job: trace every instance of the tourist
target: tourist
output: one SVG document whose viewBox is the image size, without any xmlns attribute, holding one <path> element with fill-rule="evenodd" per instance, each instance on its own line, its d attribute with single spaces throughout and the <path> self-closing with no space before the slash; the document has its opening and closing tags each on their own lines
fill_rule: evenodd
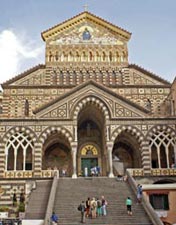
<svg viewBox="0 0 176 225">
<path fill-rule="evenodd" d="M 90 215 L 90 208 L 91 202 L 89 196 L 86 201 L 86 217 L 88 218 Z"/>
<path fill-rule="evenodd" d="M 137 187 L 137 204 L 140 203 L 141 203 L 142 197 L 142 185 L 138 184 Z"/>
<path fill-rule="evenodd" d="M 52 225 L 56 225 L 58 222 L 58 216 L 54 213 L 56 212 L 53 212 L 51 218 Z"/>
<path fill-rule="evenodd" d="M 66 169 L 64 167 L 62 170 L 62 176 L 65 177 L 66 175 Z"/>
<path fill-rule="evenodd" d="M 97 216 L 103 215 L 102 214 L 102 204 L 101 200 L 97 198 Z"/>
<path fill-rule="evenodd" d="M 98 166 L 96 167 L 97 175 L 98 176 L 100 176 L 101 171 L 100 166 Z"/>
<path fill-rule="evenodd" d="M 95 176 L 95 167 L 94 167 L 90 169 L 91 171 L 91 176 Z"/>
<path fill-rule="evenodd" d="M 78 209 L 81 213 L 81 223 L 85 223 L 85 219 L 86 209 L 86 205 L 84 201 L 81 201 L 83 202 L 79 205 Z"/>
<path fill-rule="evenodd" d="M 107 208 L 107 202 L 104 197 L 103 195 L 101 199 L 102 207 L 101 206 L 102 210 L 102 215 L 105 216 L 107 215 L 107 211 L 106 206 Z"/>
<path fill-rule="evenodd" d="M 20 196 L 20 203 L 24 203 L 25 199 L 25 196 L 23 191 L 21 191 Z"/>
<path fill-rule="evenodd" d="M 97 208 L 97 203 L 95 199 L 96 198 L 92 198 L 91 205 L 91 213 L 92 219 L 96 218 Z"/>
<path fill-rule="evenodd" d="M 13 207 L 16 207 L 17 205 L 17 200 L 16 193 L 14 193 L 13 196 Z"/>
<path fill-rule="evenodd" d="M 127 209 L 127 213 L 128 215 L 132 215 L 132 201 L 130 197 L 127 197 L 126 202 Z"/>
</svg>

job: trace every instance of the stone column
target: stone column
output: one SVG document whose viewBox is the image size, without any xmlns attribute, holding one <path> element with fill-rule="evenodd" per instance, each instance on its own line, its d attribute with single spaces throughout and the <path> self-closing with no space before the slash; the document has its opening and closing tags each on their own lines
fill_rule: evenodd
<svg viewBox="0 0 176 225">
<path fill-rule="evenodd" d="M 25 171 L 26 159 L 26 147 L 23 151 L 23 171 Z"/>
<path fill-rule="evenodd" d="M 107 145 L 108 156 L 109 166 L 109 175 L 107 175 L 111 178 L 114 177 L 113 170 L 112 156 L 113 142 L 108 142 Z"/>
<path fill-rule="evenodd" d="M 160 153 L 160 149 L 158 145 L 157 147 L 157 152 L 158 162 L 158 166 L 160 170 L 161 168 L 161 162 Z"/>
<path fill-rule="evenodd" d="M 167 168 L 170 168 L 169 160 L 169 156 L 168 152 L 169 152 L 168 146 L 169 145 L 165 146 L 165 152 L 166 156 Z"/>
<path fill-rule="evenodd" d="M 17 165 L 17 149 L 15 147 L 14 152 L 14 171 L 16 171 Z"/>
<path fill-rule="evenodd" d="M 4 176 L 4 170 L 7 170 L 7 154 L 5 150 L 4 151 L 4 146 L 5 146 L 1 141 L 0 146 L 0 178 L 3 178 Z"/>
<path fill-rule="evenodd" d="M 76 161 L 77 147 L 77 143 L 75 143 L 71 145 L 72 149 L 72 157 L 73 171 L 72 178 L 77 178 L 77 172 L 76 174 L 77 168 Z"/>
<path fill-rule="evenodd" d="M 41 177 L 42 165 L 42 145 L 40 143 L 36 143 L 34 147 L 35 148 L 33 152 L 34 152 L 33 157 L 33 170 L 34 172 L 33 176 L 36 177 Z"/>
<path fill-rule="evenodd" d="M 149 141 L 143 141 L 142 144 L 141 149 L 141 153 L 142 163 L 144 175 L 146 175 L 146 176 L 151 174 L 151 157 L 149 149 L 150 148 L 149 145 Z"/>
</svg>

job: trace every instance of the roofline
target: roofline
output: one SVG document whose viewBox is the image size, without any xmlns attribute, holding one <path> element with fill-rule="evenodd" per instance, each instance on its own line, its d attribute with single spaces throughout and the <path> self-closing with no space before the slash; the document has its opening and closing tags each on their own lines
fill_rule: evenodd
<svg viewBox="0 0 176 225">
<path fill-rule="evenodd" d="M 56 27 L 61 26 L 61 31 L 66 23 L 76 20 L 74 21 L 76 21 L 78 17 L 82 18 L 89 17 L 87 16 L 93 17 L 101 21 L 110 25 L 110 26 L 115 28 L 119 30 L 124 34 L 123 36 L 127 35 L 126 36 L 126 38 L 129 40 L 131 36 L 132 33 L 131 33 L 128 31 L 122 28 L 107 21 L 87 11 L 83 11 L 82 13 L 78 14 L 75 16 L 56 25 L 46 30 L 41 33 L 41 36 L 44 42 L 46 39 L 46 33 L 51 33 L 52 30 L 58 28 Z"/>
<path fill-rule="evenodd" d="M 130 64 L 129 63 L 128 68 L 133 68 L 137 70 L 150 76 L 159 81 L 163 83 L 163 81 L 166 85 L 170 85 L 172 84 L 168 81 L 160 77 L 160 76 L 153 73 L 147 70 L 142 67 L 139 66 L 135 64 Z"/>
<path fill-rule="evenodd" d="M 7 81 L 1 84 L 2 88 L 3 88 L 8 85 L 15 81 L 19 80 L 20 79 L 33 72 L 34 72 L 39 69 L 44 69 L 45 67 L 45 65 L 44 64 L 40 64 L 38 65 L 37 65 L 27 70 L 16 76 L 11 79 L 10 79 Z"/>
</svg>

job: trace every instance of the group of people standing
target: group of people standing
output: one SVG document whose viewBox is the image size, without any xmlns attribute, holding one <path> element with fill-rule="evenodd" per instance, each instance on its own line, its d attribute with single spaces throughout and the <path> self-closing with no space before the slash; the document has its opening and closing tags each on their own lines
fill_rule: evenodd
<svg viewBox="0 0 176 225">
<path fill-rule="evenodd" d="M 97 198 L 93 197 L 92 200 L 89 196 L 86 201 L 82 201 L 82 202 L 78 207 L 78 209 L 81 213 L 81 222 L 84 223 L 85 223 L 85 218 L 89 218 L 94 219 L 98 217 L 99 216 L 105 216 L 107 215 L 107 211 L 106 206 L 107 208 L 107 202 L 104 196 L 101 196 L 100 200 L 99 198 Z"/>
</svg>

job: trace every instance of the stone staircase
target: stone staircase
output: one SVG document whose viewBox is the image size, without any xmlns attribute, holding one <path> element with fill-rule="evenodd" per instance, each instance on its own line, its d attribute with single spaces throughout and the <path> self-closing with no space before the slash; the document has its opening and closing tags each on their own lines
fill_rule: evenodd
<svg viewBox="0 0 176 225">
<path fill-rule="evenodd" d="M 45 217 L 46 210 L 48 202 L 50 192 L 52 183 L 52 180 L 41 180 L 36 182 L 36 189 L 33 190 L 30 196 L 29 203 L 28 203 L 25 215 L 25 219 L 44 219 Z"/>
<path fill-rule="evenodd" d="M 76 179 L 66 178 L 61 178 L 58 180 L 58 184 L 54 206 L 54 210 L 60 219 L 58 224 L 65 225 L 77 225 L 81 224 L 79 219 L 81 218 L 80 213 L 77 208 L 81 201 L 87 199 L 87 197 L 100 197 L 104 195 L 108 202 L 107 210 L 109 215 L 105 216 L 101 216 L 95 219 L 86 218 L 86 224 L 125 225 L 150 225 L 152 224 L 146 213 L 141 205 L 136 205 L 136 197 L 126 182 L 118 181 L 114 178 L 105 178 L 99 177 L 97 178 L 80 178 Z M 133 204 L 132 208 L 133 214 L 132 216 L 127 215 L 125 201 L 128 196 L 132 197 Z"/>
</svg>

